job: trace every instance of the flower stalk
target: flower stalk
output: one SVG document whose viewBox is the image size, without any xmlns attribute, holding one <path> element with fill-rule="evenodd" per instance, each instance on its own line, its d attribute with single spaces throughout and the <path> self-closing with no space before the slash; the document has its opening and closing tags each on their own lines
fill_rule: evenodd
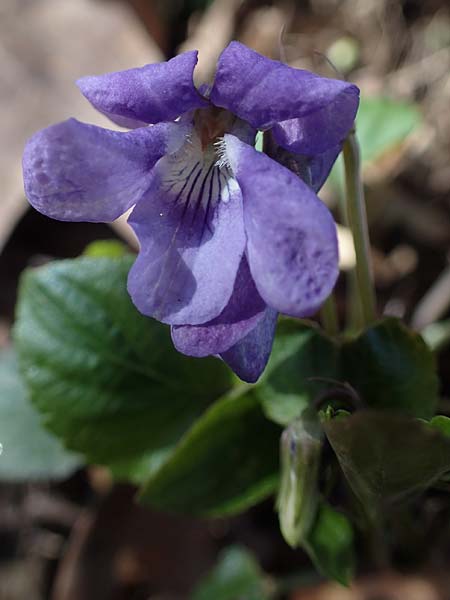
<svg viewBox="0 0 450 600">
<path fill-rule="evenodd" d="M 339 330 L 339 326 L 337 312 L 336 302 L 335 297 L 333 291 L 326 300 L 322 306 L 320 312 L 320 316 L 323 328 L 330 336 L 334 336 L 338 334 Z"/>
<path fill-rule="evenodd" d="M 376 302 L 370 253 L 370 247 L 363 185 L 361 174 L 361 163 L 359 145 L 354 130 L 348 136 L 344 143 L 343 152 L 346 187 L 346 212 L 348 221 L 353 237 L 356 256 L 356 272 L 357 292 L 359 296 L 363 321 L 363 325 L 368 325 L 376 319 Z"/>
</svg>

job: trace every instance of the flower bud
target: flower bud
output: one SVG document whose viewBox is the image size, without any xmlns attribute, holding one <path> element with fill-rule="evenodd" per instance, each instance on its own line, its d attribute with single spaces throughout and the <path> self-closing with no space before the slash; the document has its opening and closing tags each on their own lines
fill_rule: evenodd
<svg viewBox="0 0 450 600">
<path fill-rule="evenodd" d="M 281 531 L 287 543 L 292 547 L 298 547 L 307 536 L 313 523 L 318 503 L 318 475 L 323 438 L 323 432 L 316 416 L 312 416 L 309 411 L 305 411 L 302 416 L 285 429 L 282 435 L 280 447 L 281 459 L 281 481 L 277 504 Z"/>
</svg>

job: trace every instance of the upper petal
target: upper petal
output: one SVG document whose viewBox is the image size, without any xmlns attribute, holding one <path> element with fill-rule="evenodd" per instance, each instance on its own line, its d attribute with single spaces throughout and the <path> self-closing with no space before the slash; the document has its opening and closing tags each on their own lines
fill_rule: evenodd
<svg viewBox="0 0 450 600">
<path fill-rule="evenodd" d="M 139 200 L 148 187 L 151 169 L 159 158 L 168 151 L 172 151 L 184 141 L 187 128 L 176 123 L 164 124 L 142 128 L 129 132 L 117 132 L 92 125 L 82 124 L 74 118 L 47 128 L 35 134 L 26 144 L 23 159 L 23 169 L 25 192 L 30 202 L 37 210 L 50 217 L 65 221 L 111 222 Z"/>
<path fill-rule="evenodd" d="M 244 202 L 244 219 L 247 238 L 247 254 L 251 272 L 259 292 L 268 305 L 285 314 L 301 317 L 313 314 L 330 294 L 338 275 L 338 253 L 335 223 L 329 211 L 308 185 L 290 171 L 231 135 L 226 135 L 226 145 L 232 168 L 242 191 Z"/>
<path fill-rule="evenodd" d="M 255 383 L 262 373 L 269 359 L 274 339 L 278 313 L 267 306 L 263 317 L 251 331 L 247 335 L 226 351 L 219 355 L 237 375 L 243 380 L 249 383 Z"/>
<path fill-rule="evenodd" d="M 359 101 L 359 91 L 356 86 L 342 81 L 320 77 L 307 71 L 293 68 L 265 57 L 237 42 L 231 42 L 220 56 L 215 79 L 210 98 L 215 105 L 226 108 L 259 129 L 267 129 L 281 123 L 276 129 L 277 138 L 280 144 L 293 151 L 308 154 L 324 151 L 342 141 L 353 124 Z M 294 126 L 289 123 L 292 119 L 296 120 Z"/>
<path fill-rule="evenodd" d="M 305 117 L 283 121 L 274 125 L 272 132 L 275 139 L 280 146 L 291 152 L 306 155 L 324 155 L 331 150 L 341 147 L 343 142 L 353 125 L 355 111 L 349 111 L 353 118 L 349 118 L 348 107 L 341 97 L 327 106 Z"/>
<path fill-rule="evenodd" d="M 166 323 L 196 325 L 210 321 L 219 315 L 227 304 L 232 292 L 245 244 L 241 193 L 235 181 L 227 171 L 218 167 L 215 158 L 203 155 L 196 138 L 188 143 L 176 154 L 163 158 L 157 165 L 148 195 L 135 208 L 129 220 L 141 243 L 141 251 L 129 274 L 128 286 L 132 299 L 141 312 Z"/>
<path fill-rule="evenodd" d="M 120 125 L 128 127 L 140 126 L 144 123 L 155 123 L 172 120 L 190 110 L 207 106 L 208 102 L 199 94 L 193 82 L 193 73 L 197 60 L 197 51 L 188 51 L 166 62 L 151 64 L 138 68 L 96 76 L 90 76 L 80 79 L 77 83 L 84 96 L 92 103 L 94 107 Z"/>
<path fill-rule="evenodd" d="M 243 256 L 234 285 L 233 292 L 227 305 L 218 317 L 207 323 L 200 325 L 184 325 L 172 327 L 172 337 L 175 347 L 181 352 L 191 356 L 202 357 L 221 353 L 227 350 L 250 332 L 264 316 L 266 307 L 255 286 L 249 269 L 247 259 Z"/>
</svg>

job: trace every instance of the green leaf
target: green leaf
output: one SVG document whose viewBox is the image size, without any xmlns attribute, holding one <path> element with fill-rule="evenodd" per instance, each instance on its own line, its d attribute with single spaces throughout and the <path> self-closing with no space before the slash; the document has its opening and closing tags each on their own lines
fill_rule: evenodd
<svg viewBox="0 0 450 600">
<path fill-rule="evenodd" d="M 88 244 L 84 250 L 83 255 L 88 257 L 97 258 L 119 258 L 131 253 L 129 249 L 122 241 L 111 239 L 109 240 L 97 240 Z"/>
<path fill-rule="evenodd" d="M 266 419 L 256 397 L 242 388 L 241 392 L 234 392 L 217 402 L 197 421 L 180 442 L 167 461 L 145 485 L 140 498 L 144 502 L 160 509 L 199 515 L 219 516 L 237 513 L 258 502 L 275 492 L 278 482 L 278 451 L 281 429 Z"/>
<path fill-rule="evenodd" d="M 344 515 L 334 509 L 326 503 L 322 502 L 318 511 L 315 523 L 304 546 L 314 564 L 320 573 L 327 577 L 335 580 L 344 585 L 348 586 L 353 578 L 355 570 L 354 535 L 352 525 Z"/>
<path fill-rule="evenodd" d="M 450 439 L 450 418 L 442 415 L 438 415 L 432 418 L 431 421 L 427 422 L 428 425 L 437 430 L 444 436 Z M 442 481 L 449 483 L 450 481 L 450 470 L 441 477 Z"/>
<path fill-rule="evenodd" d="M 337 457 L 348 482 L 368 513 L 375 518 L 385 503 L 402 500 L 422 491 L 434 483 L 450 469 L 450 439 L 441 434 L 438 430 L 416 419 L 383 413 L 360 411 L 345 419 L 323 421 L 324 430 Z"/>
<path fill-rule="evenodd" d="M 80 458 L 65 450 L 59 441 L 45 431 L 40 422 L 39 416 L 30 403 L 18 371 L 16 356 L 12 351 L 1 350 L 0 355 L 0 441 L 2 448 L 0 455 L 0 480 L 13 481 L 32 481 L 44 479 L 61 479 L 70 475 L 80 464 Z"/>
<path fill-rule="evenodd" d="M 114 258 L 83 258 L 61 261 L 25 273 L 21 283 L 15 330 L 15 337 L 22 370 L 33 402 L 43 415 L 48 428 L 62 438 L 68 447 L 84 454 L 90 461 L 116 466 L 118 472 L 125 476 L 128 467 L 133 480 L 141 476 L 153 454 L 174 444 L 215 398 L 219 397 L 229 388 L 231 379 L 227 368 L 217 359 L 192 359 L 174 351 L 168 327 L 143 316 L 134 308 L 126 289 L 126 278 L 134 257 Z"/>
<path fill-rule="evenodd" d="M 197 587 L 191 596 L 191 600 L 268 600 L 270 596 L 266 590 L 266 583 L 264 579 L 264 575 L 255 559 L 249 551 L 242 547 L 234 546 L 224 550 L 219 557 L 218 563 L 210 573 Z"/>
<path fill-rule="evenodd" d="M 445 436 L 450 438 L 450 418 L 442 415 L 438 415 L 433 417 L 429 423 L 430 426 L 436 429 Z"/>
<path fill-rule="evenodd" d="M 434 415 L 438 399 L 438 381 L 434 356 L 419 334 L 410 330 L 397 319 L 387 318 L 374 324 L 355 339 L 344 344 L 342 350 L 342 377 L 352 385 L 360 395 L 363 401 L 371 408 L 387 410 L 427 419 Z"/>
<path fill-rule="evenodd" d="M 410 103 L 396 101 L 392 99 L 380 97 L 369 97 L 361 100 L 356 122 L 357 133 L 361 148 L 363 163 L 371 162 L 378 159 L 384 154 L 400 144 L 421 124 L 421 115 L 416 105 Z"/>
<path fill-rule="evenodd" d="M 176 445 L 174 444 L 168 446 L 151 450 L 136 457 L 120 460 L 116 460 L 113 464 L 109 465 L 112 476 L 118 481 L 127 481 L 139 485 L 154 474 L 164 463 Z"/>
<path fill-rule="evenodd" d="M 416 105 L 382 97 L 369 97 L 361 99 L 356 121 L 356 131 L 361 150 L 361 157 L 363 169 L 368 167 L 401 145 L 411 133 L 421 125 L 421 115 Z M 341 155 L 332 170 L 329 180 L 332 185 L 342 190 L 344 186 L 343 163 Z"/>
<path fill-rule="evenodd" d="M 338 349 L 335 343 L 324 335 L 317 326 L 309 322 L 295 322 L 287 320 L 279 324 L 270 360 L 265 372 L 259 383 L 255 388 L 255 392 L 261 401 L 268 418 L 282 425 L 287 425 L 300 415 L 304 409 L 308 407 L 312 401 L 329 383 L 324 382 L 323 378 L 338 379 Z M 313 380 L 320 377 L 322 380 Z"/>
</svg>

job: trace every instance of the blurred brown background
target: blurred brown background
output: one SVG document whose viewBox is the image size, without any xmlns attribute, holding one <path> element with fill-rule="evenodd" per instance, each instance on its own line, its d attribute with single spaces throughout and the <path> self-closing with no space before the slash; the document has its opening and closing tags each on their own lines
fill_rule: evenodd
<svg viewBox="0 0 450 600">
<path fill-rule="evenodd" d="M 218 55 L 231 39 L 238 39 L 263 54 L 328 76 L 349 78 L 361 87 L 363 97 L 384 96 L 416 104 L 423 120 L 411 135 L 365 166 L 365 175 L 375 274 L 381 310 L 405 318 L 419 329 L 448 315 L 450 302 L 450 268 L 447 261 L 450 236 L 450 8 L 448 0 L 185 0 L 0 0 L 0 346 L 8 346 L 18 278 L 24 267 L 56 257 L 77 256 L 91 240 L 121 236 L 133 243 L 123 222 L 114 226 L 61 223 L 44 218 L 28 207 L 23 195 L 20 159 L 25 140 L 36 130 L 69 116 L 110 126 L 82 97 L 73 82 L 80 76 L 124 69 L 168 58 L 181 51 L 197 47 L 201 54 L 196 76 L 200 82 L 212 78 Z M 219 548 L 237 540 L 255 550 L 265 569 L 278 573 L 310 563 L 301 553 L 289 552 L 278 534 L 271 502 L 237 519 L 210 523 L 158 515 L 133 506 L 131 489 L 114 487 L 102 469 L 81 470 L 64 483 L 0 483 L 0 600 L 64 600 L 169 599 L 185 598 L 197 579 L 211 566 Z M 430 572 L 418 575 L 413 581 L 395 576 L 362 584 L 351 592 L 329 586 L 294 593 L 292 598 L 330 600 L 432 600 L 450 598 L 447 572 L 450 560 L 448 564 L 430 563 Z M 440 367 L 445 396 L 450 394 L 450 352 L 442 355 Z M 352 265 L 351 245 L 344 229 L 341 250 L 345 268 Z M 329 185 L 322 194 L 332 207 L 337 204 L 336 191 Z M 344 284 L 338 289 L 342 313 Z M 382 113 L 375 127 L 385 128 Z"/>
</svg>

